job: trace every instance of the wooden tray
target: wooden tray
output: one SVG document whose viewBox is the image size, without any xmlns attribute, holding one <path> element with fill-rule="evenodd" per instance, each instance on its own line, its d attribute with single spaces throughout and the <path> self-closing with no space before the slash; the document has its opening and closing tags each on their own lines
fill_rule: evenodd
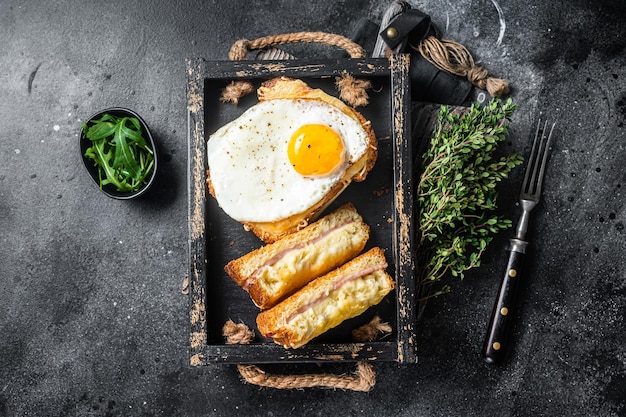
<svg viewBox="0 0 626 417">
<path fill-rule="evenodd" d="M 218 363 L 266 363 L 344 361 L 394 361 L 404 363 L 416 363 L 415 319 L 416 313 L 413 241 L 413 196 L 410 135 L 410 85 L 408 81 L 409 55 L 398 55 L 391 58 L 366 59 L 214 62 L 200 59 L 187 61 L 188 140 L 189 232 L 190 332 L 190 364 L 196 366 Z M 299 349 L 286 349 L 261 336 L 256 329 L 257 308 L 246 293 L 229 278 L 222 268 L 226 263 L 262 245 L 260 240 L 226 215 L 208 193 L 206 185 L 206 142 L 209 136 L 221 126 L 237 117 L 257 101 L 255 94 L 245 96 L 237 106 L 219 101 L 222 89 L 232 80 L 247 79 L 259 84 L 267 79 L 282 75 L 302 79 L 312 87 L 321 88 L 331 95 L 338 96 L 334 81 L 343 72 L 372 81 L 373 89 L 369 90 L 370 104 L 358 110 L 371 122 L 379 141 L 379 155 L 377 163 L 364 182 L 351 184 L 329 209 L 351 200 L 372 230 L 368 247 L 379 246 L 385 249 L 389 265 L 388 272 L 396 279 L 396 289 L 379 304 L 358 317 L 345 322 Z M 394 332 L 379 342 L 356 343 L 351 340 L 351 331 L 371 320 L 376 314 L 392 326 Z M 228 319 L 245 324 L 256 332 L 255 341 L 248 345 L 227 345 L 222 335 L 222 327 Z"/>
</svg>

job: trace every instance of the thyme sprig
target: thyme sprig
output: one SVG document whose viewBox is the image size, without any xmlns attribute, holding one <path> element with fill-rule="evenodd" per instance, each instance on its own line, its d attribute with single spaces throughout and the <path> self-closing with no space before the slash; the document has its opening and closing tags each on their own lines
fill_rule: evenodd
<svg viewBox="0 0 626 417">
<path fill-rule="evenodd" d="M 418 223 L 417 231 L 418 297 L 421 301 L 450 291 L 449 285 L 441 284 L 441 280 L 448 274 L 463 279 L 465 271 L 480 265 L 481 256 L 497 232 L 511 226 L 511 220 L 494 214 L 498 192 L 496 188 L 497 183 L 506 178 L 511 170 L 522 163 L 522 156 L 513 154 L 497 158 L 494 154 L 499 144 L 507 137 L 509 130 L 508 122 L 516 107 L 509 98 L 504 103 L 499 99 L 493 99 L 486 105 L 474 104 L 464 112 L 452 111 L 446 106 L 441 106 L 430 143 L 422 158 L 416 190 Z"/>
</svg>

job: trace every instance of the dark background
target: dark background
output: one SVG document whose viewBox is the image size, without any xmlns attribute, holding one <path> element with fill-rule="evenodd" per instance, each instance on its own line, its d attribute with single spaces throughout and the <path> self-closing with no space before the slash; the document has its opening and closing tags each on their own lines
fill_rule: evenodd
<svg viewBox="0 0 626 417">
<path fill-rule="evenodd" d="M 502 232 L 486 253 L 481 267 L 470 272 L 462 282 L 451 279 L 452 293 L 430 302 L 419 329 L 417 366 L 376 363 L 377 383 L 369 393 L 314 389 L 283 391 L 243 384 L 234 365 L 190 368 L 188 353 L 188 297 L 181 292 L 187 270 L 187 131 L 184 59 L 199 57 L 222 61 L 235 40 L 289 32 L 321 30 L 351 36 L 360 18 L 379 22 L 389 2 L 367 0 L 325 1 L 60 1 L 33 2 L 1 0 L 0 15 L 0 416 L 148 416 L 245 415 L 533 416 L 537 415 L 626 416 L 626 350 L 623 345 L 626 290 L 624 225 L 626 214 L 621 187 L 625 181 L 626 63 L 626 7 L 622 1 L 566 1 L 497 2 L 489 0 L 411 1 L 413 6 L 429 14 L 445 36 L 469 47 L 477 62 L 511 83 L 513 99 L 518 105 L 506 151 L 527 153 L 536 120 L 541 117 L 558 122 L 542 203 L 532 219 L 529 276 L 521 292 L 515 349 L 502 366 L 488 366 L 479 355 L 495 291 L 505 262 L 501 247 L 510 235 Z M 81 164 L 77 146 L 81 120 L 110 105 L 128 107 L 143 115 L 157 139 L 163 162 L 156 187 L 140 201 L 112 201 L 97 190 Z M 514 198 L 523 172 L 519 168 L 502 187 L 500 209 L 514 216 L 518 213 Z M 308 45 L 289 48 L 296 56 L 341 57 L 343 53 L 333 48 Z M 301 365 L 297 371 L 353 371 L 351 363 L 334 366 Z M 499 44 L 501 25 L 496 5 L 501 7 L 506 28 Z"/>
</svg>

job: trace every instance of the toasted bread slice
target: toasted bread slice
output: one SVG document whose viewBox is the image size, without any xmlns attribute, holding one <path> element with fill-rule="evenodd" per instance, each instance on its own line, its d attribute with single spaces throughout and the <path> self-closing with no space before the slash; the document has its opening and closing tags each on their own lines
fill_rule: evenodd
<svg viewBox="0 0 626 417">
<path fill-rule="evenodd" d="M 314 280 L 297 292 L 272 308 L 262 312 L 257 317 L 257 326 L 262 335 L 273 338 L 274 342 L 286 348 L 298 348 L 330 329 L 335 327 L 345 320 L 358 316 L 370 307 L 379 303 L 394 287 L 394 280 L 386 273 L 387 264 L 383 250 L 376 247 L 348 262 L 325 275 Z"/>
<path fill-rule="evenodd" d="M 279 239 L 305 227 L 320 216 L 323 212 L 348 186 L 353 181 L 363 181 L 376 162 L 378 152 L 376 138 L 370 122 L 365 119 L 361 114 L 338 99 L 319 89 L 313 89 L 300 80 L 283 77 L 266 80 L 257 91 L 259 101 L 292 99 L 297 100 L 305 99 L 323 101 L 333 106 L 358 123 L 367 134 L 367 148 L 361 157 L 355 161 L 351 161 L 337 182 L 327 190 L 321 199 L 303 211 L 284 218 L 280 218 L 266 222 L 258 222 L 239 220 L 244 226 L 246 230 L 250 230 L 266 243 L 271 243 Z M 207 183 L 210 194 L 215 198 L 216 194 L 211 182 L 211 171 L 207 170 Z"/>
<path fill-rule="evenodd" d="M 279 240 L 255 250 L 227 264 L 224 269 L 234 281 L 249 293 L 254 303 L 261 309 L 267 309 L 319 276 L 324 274 L 358 255 L 364 248 L 369 237 L 369 226 L 365 223 L 352 204 L 348 203 L 301 230 Z"/>
</svg>

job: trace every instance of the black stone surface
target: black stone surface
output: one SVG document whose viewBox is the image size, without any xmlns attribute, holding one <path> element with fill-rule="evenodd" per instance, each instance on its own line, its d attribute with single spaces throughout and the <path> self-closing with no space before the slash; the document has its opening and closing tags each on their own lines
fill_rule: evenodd
<svg viewBox="0 0 626 417">
<path fill-rule="evenodd" d="M 188 298 L 180 291 L 187 272 L 187 148 L 184 58 L 225 59 L 234 40 L 288 32 L 321 30 L 349 36 L 362 18 L 379 21 L 389 3 L 363 0 L 327 1 L 188 1 L 28 2 L 4 0 L 0 4 L 0 376 L 0 416 L 280 416 L 284 415 L 469 416 L 626 416 L 626 359 L 624 317 L 626 310 L 626 268 L 624 230 L 626 214 L 622 184 L 626 182 L 626 6 L 620 1 L 518 2 L 477 1 L 411 2 L 413 6 L 429 14 L 447 38 L 466 44 L 480 64 L 512 84 L 512 97 L 518 104 L 506 150 L 528 153 L 533 126 L 539 117 L 557 121 L 556 137 L 541 205 L 532 218 L 527 280 L 521 290 L 515 349 L 501 367 L 483 363 L 479 353 L 498 280 L 506 260 L 501 248 L 509 236 L 503 232 L 486 252 L 481 267 L 470 272 L 462 282 L 452 279 L 453 293 L 432 301 L 419 328 L 418 365 L 376 364 L 377 385 L 368 393 L 315 389 L 283 391 L 243 384 L 234 366 L 189 367 L 188 350 Z M 159 144 L 162 162 L 157 185 L 143 200 L 125 202 L 108 199 L 96 189 L 81 164 L 77 150 L 80 121 L 96 111 L 109 106 L 131 107 L 145 118 Z M 514 198 L 522 176 L 519 169 L 502 187 L 500 208 L 507 213 L 518 213 Z M 341 51 L 323 46 L 301 45 L 289 48 L 297 56 L 342 57 Z M 352 371 L 352 364 L 295 366 L 295 371 Z"/>
</svg>

